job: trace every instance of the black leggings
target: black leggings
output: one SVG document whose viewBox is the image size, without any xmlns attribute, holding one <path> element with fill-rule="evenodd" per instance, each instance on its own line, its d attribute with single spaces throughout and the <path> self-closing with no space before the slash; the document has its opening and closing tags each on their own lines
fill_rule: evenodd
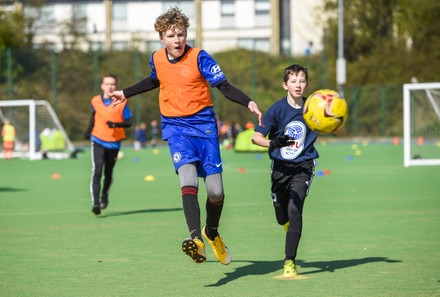
<svg viewBox="0 0 440 297">
<path fill-rule="evenodd" d="M 99 204 L 99 200 L 101 191 L 101 177 L 104 172 L 104 177 L 102 189 L 102 195 L 107 196 L 111 185 L 113 180 L 113 169 L 116 163 L 119 149 L 108 149 L 92 141 L 92 175 L 90 188 L 92 196 L 92 201 L 94 205 Z"/>
<path fill-rule="evenodd" d="M 303 223 L 302 220 L 303 207 L 313 179 L 315 164 L 314 159 L 297 164 L 274 161 L 272 163 L 272 186 L 271 188 L 273 204 L 277 221 L 281 226 L 289 222 L 289 227 L 286 234 L 286 242 L 285 249 L 286 259 L 295 259 L 297 254 L 298 247 L 301 236 Z"/>
</svg>

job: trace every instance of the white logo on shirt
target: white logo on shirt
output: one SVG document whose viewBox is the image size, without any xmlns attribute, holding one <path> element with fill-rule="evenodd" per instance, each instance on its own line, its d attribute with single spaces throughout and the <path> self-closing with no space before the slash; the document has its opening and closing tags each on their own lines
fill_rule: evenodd
<svg viewBox="0 0 440 297">
<path fill-rule="evenodd" d="M 221 69 L 219 65 L 217 64 L 213 66 L 212 66 L 210 70 L 210 72 L 214 74 L 215 73 L 217 73 L 221 71 Z"/>
<path fill-rule="evenodd" d="M 293 145 L 281 148 L 280 150 L 281 156 L 285 159 L 290 160 L 294 159 L 300 155 L 304 148 L 304 143 L 306 136 L 306 128 L 303 122 L 297 121 L 292 121 L 286 126 L 284 135 L 286 134 L 295 139 L 295 143 Z"/>
<path fill-rule="evenodd" d="M 175 163 L 179 163 L 181 159 L 181 155 L 180 152 L 175 152 L 173 155 L 173 162 Z"/>
</svg>

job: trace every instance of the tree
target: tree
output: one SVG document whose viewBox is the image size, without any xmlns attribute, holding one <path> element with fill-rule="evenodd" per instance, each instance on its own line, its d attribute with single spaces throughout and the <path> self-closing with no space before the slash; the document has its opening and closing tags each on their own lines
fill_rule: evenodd
<svg viewBox="0 0 440 297">
<path fill-rule="evenodd" d="M 344 5 L 344 54 L 348 64 L 347 85 L 354 84 L 360 85 L 371 84 L 400 83 L 409 82 L 413 75 L 421 75 L 428 81 L 440 80 L 438 71 L 433 71 L 439 63 L 440 48 L 436 45 L 440 44 L 440 3 L 436 0 L 426 0 L 422 1 L 410 0 L 373 0 L 369 1 L 357 0 L 345 0 Z M 326 54 L 329 58 L 329 74 L 334 69 L 333 58 L 337 56 L 338 39 L 337 14 L 338 0 L 325 0 L 323 13 L 329 17 L 326 21 L 328 36 L 326 46 Z"/>
<path fill-rule="evenodd" d="M 411 47 L 417 50 L 427 50 L 431 51 L 434 50 L 439 51 L 438 46 L 440 43 L 440 2 L 436 0 L 426 0 L 422 1 L 414 0 L 407 0 L 405 1 L 399 1 L 399 11 L 398 9 L 396 24 L 399 29 L 398 32 L 403 38 L 408 38 L 410 42 Z"/>
<path fill-rule="evenodd" d="M 23 45 L 25 43 L 24 22 L 24 18 L 22 13 L 15 11 L 9 12 L 0 10 L 0 52 L 8 47 L 15 47 Z"/>
<path fill-rule="evenodd" d="M 393 31 L 395 23 L 393 19 L 398 0 L 373 0 L 369 1 L 357 0 L 344 1 L 344 41 L 345 57 L 348 62 L 356 61 L 362 57 L 371 55 L 376 49 L 384 44 L 392 41 L 393 37 Z M 331 48 L 337 48 L 337 35 L 338 29 L 337 14 L 338 0 L 326 0 L 324 7 L 325 12 L 331 16 L 328 21 L 329 27 Z"/>
</svg>

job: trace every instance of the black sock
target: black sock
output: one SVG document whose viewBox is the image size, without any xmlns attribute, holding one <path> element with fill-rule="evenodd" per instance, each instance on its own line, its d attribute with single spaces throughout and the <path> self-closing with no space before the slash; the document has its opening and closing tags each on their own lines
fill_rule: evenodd
<svg viewBox="0 0 440 297">
<path fill-rule="evenodd" d="M 206 224 L 206 232 L 209 238 L 212 240 L 217 236 L 218 236 L 218 228 L 221 215 L 224 203 L 224 196 L 221 201 L 217 202 L 212 202 L 209 197 L 208 197 L 206 201 L 206 211 L 207 215 Z"/>
<path fill-rule="evenodd" d="M 197 237 L 201 240 L 200 215 L 200 210 L 198 201 L 197 197 L 198 191 L 198 187 L 188 186 L 181 187 L 182 195 L 183 209 L 187 224 L 190 233 L 191 239 Z"/>
</svg>

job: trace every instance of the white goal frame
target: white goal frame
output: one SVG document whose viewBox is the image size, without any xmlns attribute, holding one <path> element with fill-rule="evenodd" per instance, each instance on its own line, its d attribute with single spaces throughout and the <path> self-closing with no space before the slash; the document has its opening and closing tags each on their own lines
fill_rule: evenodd
<svg viewBox="0 0 440 297">
<path fill-rule="evenodd" d="M 24 152 L 14 151 L 13 157 L 29 158 L 31 160 L 38 160 L 46 157 L 56 159 L 63 159 L 71 157 L 71 154 L 76 150 L 63 127 L 51 105 L 45 100 L 25 99 L 19 100 L 0 100 L 0 107 L 28 107 L 29 118 L 29 126 L 28 130 L 29 140 L 29 150 Z M 63 136 L 65 144 L 65 147 L 63 151 L 53 152 L 49 151 L 47 152 L 37 151 L 36 145 L 37 141 L 36 137 L 37 131 L 37 107 L 42 106 L 46 108 L 53 122 L 54 126 L 49 128 L 54 128 L 61 132 Z M 0 109 L 0 116 L 3 117 L 3 116 Z"/>
<path fill-rule="evenodd" d="M 424 97 L 426 96 L 427 103 L 432 110 L 428 112 L 433 112 L 440 122 L 440 107 L 437 101 L 436 103 L 432 94 L 434 90 L 438 93 L 440 92 L 440 82 L 433 82 L 429 83 L 409 83 L 403 85 L 403 115 L 404 133 L 403 137 L 404 155 L 404 167 L 417 166 L 440 165 L 440 159 L 432 158 L 416 158 L 413 156 L 414 152 L 412 148 L 413 142 L 417 142 L 417 135 L 412 135 L 412 130 L 411 129 L 414 124 L 411 114 L 411 104 L 413 99 L 411 95 L 412 91 L 424 91 Z M 437 139 L 430 140 L 431 145 L 435 144 L 437 147 L 440 142 L 440 135 L 437 135 Z M 425 140 L 421 139 L 422 143 Z M 438 149 L 440 152 L 440 145 Z"/>
</svg>

